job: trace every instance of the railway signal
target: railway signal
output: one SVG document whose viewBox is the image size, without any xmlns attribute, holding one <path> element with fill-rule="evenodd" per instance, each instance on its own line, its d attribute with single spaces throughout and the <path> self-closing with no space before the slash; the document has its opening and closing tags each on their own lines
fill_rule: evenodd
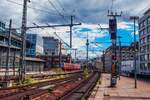
<svg viewBox="0 0 150 100">
<path fill-rule="evenodd" d="M 117 59 L 116 56 L 117 58 L 116 51 L 116 45 L 117 31 L 117 21 L 116 17 L 120 17 L 122 13 L 122 12 L 119 14 L 116 12 L 111 11 L 110 13 L 108 10 L 108 17 L 110 17 L 109 22 L 109 32 L 111 36 L 112 44 L 112 59 L 111 74 L 111 81 L 110 86 L 112 87 L 116 86 L 117 82 L 117 70 L 118 68 L 117 63 Z"/>
</svg>

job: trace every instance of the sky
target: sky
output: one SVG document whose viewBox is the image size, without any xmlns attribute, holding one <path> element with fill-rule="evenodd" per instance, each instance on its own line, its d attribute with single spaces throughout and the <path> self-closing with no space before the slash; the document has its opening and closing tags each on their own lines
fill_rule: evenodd
<svg viewBox="0 0 150 100">
<path fill-rule="evenodd" d="M 34 26 L 33 22 L 34 23 L 38 25 L 45 25 L 66 24 L 70 23 L 70 16 L 73 15 L 75 16 L 73 22 L 74 23 L 82 23 L 82 25 L 76 26 L 73 27 L 73 48 L 77 48 L 78 49 L 77 53 L 77 57 L 80 58 L 85 58 L 86 56 L 86 43 L 87 35 L 90 43 L 89 48 L 89 56 L 90 58 L 99 56 L 102 54 L 102 50 L 104 50 L 110 46 L 112 44 L 103 42 L 111 42 L 109 33 L 107 29 L 105 30 L 100 29 L 103 28 L 108 28 L 108 26 L 109 18 L 107 17 L 108 11 L 108 10 L 112 10 L 119 13 L 122 12 L 122 16 L 118 18 L 117 19 L 117 28 L 118 26 L 117 35 L 121 37 L 122 45 L 129 45 L 129 43 L 133 42 L 133 22 L 129 20 L 129 16 L 137 15 L 141 17 L 146 10 L 150 7 L 150 0 L 32 0 L 28 3 L 27 20 L 27 26 Z M 8 25 L 10 19 L 14 20 L 13 21 L 13 27 L 21 27 L 22 9 L 23 0 L 1 0 L 0 3 L 0 20 L 4 22 Z M 54 34 L 56 32 L 65 42 L 69 44 L 69 27 L 60 27 L 58 28 L 36 29 L 32 30 L 28 30 L 27 34 L 28 33 L 36 33 L 42 36 L 53 36 L 57 38 Z M 138 31 L 136 32 L 137 38 L 138 41 Z M 74 53 L 72 50 L 72 54 L 74 57 Z M 135 26 L 138 27 L 138 25 Z"/>
</svg>

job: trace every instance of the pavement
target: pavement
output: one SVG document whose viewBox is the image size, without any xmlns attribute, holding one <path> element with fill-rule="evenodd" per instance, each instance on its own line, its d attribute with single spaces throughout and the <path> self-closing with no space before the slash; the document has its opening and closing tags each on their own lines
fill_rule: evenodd
<svg viewBox="0 0 150 100">
<path fill-rule="evenodd" d="M 137 88 L 134 88 L 134 79 L 132 78 L 121 76 L 120 80 L 118 79 L 116 87 L 112 88 L 108 87 L 110 86 L 110 74 L 102 74 L 101 78 L 101 82 L 98 83 L 94 89 L 91 95 L 88 100 L 150 100 L 150 82 L 148 82 L 140 80 L 137 81 Z"/>
</svg>

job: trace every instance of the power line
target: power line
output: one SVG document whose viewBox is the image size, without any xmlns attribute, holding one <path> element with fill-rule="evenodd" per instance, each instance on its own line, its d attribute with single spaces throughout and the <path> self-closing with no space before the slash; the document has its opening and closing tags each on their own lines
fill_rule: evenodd
<svg viewBox="0 0 150 100">
<path fill-rule="evenodd" d="M 39 0 L 38 3 L 32 0 L 31 3 L 33 7 L 36 6 L 38 6 L 35 4 L 38 4 L 39 9 L 40 8 L 44 9 L 48 9 L 48 11 L 51 10 L 49 11 L 55 12 L 54 9 L 52 9 L 48 8 L 48 6 L 44 4 L 43 6 L 43 4 L 39 4 Z"/>
<path fill-rule="evenodd" d="M 56 0 L 56 1 L 59 5 L 64 13 L 65 13 L 65 9 L 60 1 L 61 0 Z"/>
<path fill-rule="evenodd" d="M 49 0 L 48 1 L 48 3 L 55 9 L 58 14 L 59 16 L 60 14 L 60 18 L 61 16 L 65 23 L 66 19 L 65 20 L 64 15 L 60 12 L 59 11 L 55 5 Z"/>
<path fill-rule="evenodd" d="M 33 7 L 29 6 L 27 6 L 28 8 L 39 11 L 45 13 L 53 15 L 57 15 L 59 14 L 55 13 L 45 10 Z M 23 4 L 19 3 L 16 2 L 11 0 L 8 0 L 6 1 L 17 5 L 23 6 Z"/>
</svg>

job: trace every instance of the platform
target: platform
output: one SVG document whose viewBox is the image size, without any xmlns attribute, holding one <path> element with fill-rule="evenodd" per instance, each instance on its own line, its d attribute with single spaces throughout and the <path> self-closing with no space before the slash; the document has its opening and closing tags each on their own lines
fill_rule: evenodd
<svg viewBox="0 0 150 100">
<path fill-rule="evenodd" d="M 98 83 L 94 89 L 94 90 L 88 100 L 150 100 L 150 82 L 139 80 L 137 82 L 137 87 L 135 90 L 134 85 L 134 79 L 132 78 L 121 76 L 121 79 L 117 81 L 117 86 L 115 88 L 111 88 L 109 87 L 110 83 L 110 74 L 102 74 L 101 80 L 101 84 Z"/>
</svg>

